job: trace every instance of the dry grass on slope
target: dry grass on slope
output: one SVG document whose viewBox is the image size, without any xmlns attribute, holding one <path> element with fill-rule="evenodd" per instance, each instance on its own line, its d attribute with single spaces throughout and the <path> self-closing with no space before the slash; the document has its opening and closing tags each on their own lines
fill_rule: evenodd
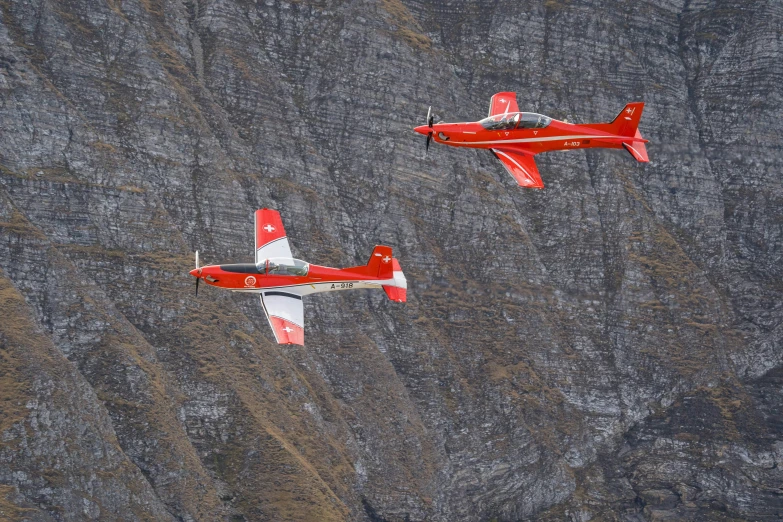
<svg viewBox="0 0 783 522">
<path fill-rule="evenodd" d="M 0 278 L 0 313 L 4 319 L 0 323 L 0 365 L 3 369 L 0 375 L 0 435 L 16 423 L 22 421 L 27 415 L 25 404 L 32 396 L 29 384 L 21 374 L 24 365 L 19 352 L 23 349 L 28 349 L 36 341 L 35 327 L 23 311 L 26 306 L 23 298 L 3 274 Z"/>
</svg>

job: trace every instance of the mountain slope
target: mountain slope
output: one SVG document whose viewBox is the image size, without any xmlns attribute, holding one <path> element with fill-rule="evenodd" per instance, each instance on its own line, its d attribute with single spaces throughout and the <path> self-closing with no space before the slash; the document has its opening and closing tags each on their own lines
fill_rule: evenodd
<svg viewBox="0 0 783 522">
<path fill-rule="evenodd" d="M 0 3 L 0 289 L 8 320 L 3 328 L 4 401 L 0 455 L 0 510 L 33 520 L 105 519 L 109 513 L 132 512 L 137 519 L 240 520 L 659 519 L 663 518 L 774 520 L 780 513 L 781 431 L 777 414 L 783 311 L 780 36 L 783 9 L 775 2 L 476 1 L 472 3 L 413 0 L 298 1 L 40 0 Z M 252 211 L 263 206 L 280 209 L 296 257 L 340 267 L 363 263 L 375 244 L 392 244 L 410 282 L 407 305 L 392 304 L 380 292 L 314 296 L 306 301 L 307 347 L 276 346 L 256 299 L 204 287 L 196 300 L 189 271 L 196 248 L 206 263 L 252 259 Z M 609 120 L 628 101 L 646 101 L 641 133 L 650 140 L 650 165 L 640 165 L 618 151 L 554 153 L 537 157 L 547 190 L 522 191 L 488 153 L 434 147 L 425 157 L 423 139 L 412 132 L 430 105 L 448 122 L 479 119 L 494 91 L 516 90 L 521 108 L 580 122 Z M 52 461 L 44 466 L 15 442 L 23 431 Z M 41 429 L 38 410 L 21 407 L 35 399 L 60 420 Z M 91 487 L 74 458 L 105 482 Z"/>
</svg>

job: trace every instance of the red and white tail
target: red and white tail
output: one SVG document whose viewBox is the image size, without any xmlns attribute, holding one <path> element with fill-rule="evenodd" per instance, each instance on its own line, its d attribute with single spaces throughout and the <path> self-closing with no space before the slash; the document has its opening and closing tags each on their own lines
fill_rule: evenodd
<svg viewBox="0 0 783 522">
<path fill-rule="evenodd" d="M 612 133 L 618 136 L 624 136 L 631 137 L 635 135 L 641 118 L 644 106 L 644 102 L 634 102 L 626 105 L 622 111 L 618 115 L 610 124 Z"/>
<path fill-rule="evenodd" d="M 402 271 L 398 260 L 392 256 L 392 250 L 389 246 L 378 245 L 374 249 L 367 264 L 362 266 L 358 266 L 344 269 L 355 272 L 358 274 L 381 280 L 384 284 L 382 286 L 388 297 L 392 300 L 398 302 L 406 302 L 406 297 L 407 281 Z"/>
<path fill-rule="evenodd" d="M 614 120 L 609 124 L 611 128 L 610 132 L 618 136 L 632 138 L 627 141 L 622 141 L 622 146 L 639 162 L 649 162 L 645 142 L 640 133 L 638 127 L 644 107 L 644 102 L 634 102 L 626 105 Z"/>
<path fill-rule="evenodd" d="M 391 247 L 381 245 L 377 245 L 374 249 L 367 264 L 364 268 L 365 273 L 369 276 L 381 279 L 391 279 L 393 276 L 392 260 L 393 261 L 392 251 Z"/>
<path fill-rule="evenodd" d="M 393 257 L 392 262 L 392 266 L 393 270 L 392 274 L 393 283 L 388 285 L 383 285 L 384 290 L 389 299 L 398 302 L 406 302 L 407 296 L 407 281 L 403 273 L 400 265 L 397 259 Z"/>
</svg>

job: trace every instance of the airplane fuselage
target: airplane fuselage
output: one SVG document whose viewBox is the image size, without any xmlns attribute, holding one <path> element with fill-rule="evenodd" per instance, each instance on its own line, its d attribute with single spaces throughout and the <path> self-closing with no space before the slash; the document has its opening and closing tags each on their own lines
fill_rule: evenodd
<svg viewBox="0 0 783 522">
<path fill-rule="evenodd" d="M 255 262 L 200 266 L 198 252 L 195 252 L 195 268 L 189 272 L 196 280 L 196 296 L 202 279 L 208 285 L 233 291 L 256 294 L 278 343 L 304 345 L 304 332 L 305 322 L 303 296 L 315 293 L 357 289 L 382 289 L 390 301 L 401 303 L 407 301 L 407 282 L 399 262 L 393 255 L 392 248 L 384 245 L 375 245 L 367 264 L 340 269 L 311 264 L 293 257 L 280 213 L 273 209 L 263 208 L 254 212 L 255 249 Z"/>
<path fill-rule="evenodd" d="M 611 122 L 599 123 L 573 124 L 553 119 L 542 114 L 519 111 L 515 92 L 499 92 L 491 97 L 488 117 L 478 121 L 458 123 L 435 123 L 430 107 L 427 114 L 427 124 L 415 127 L 415 131 L 427 137 L 425 150 L 429 149 L 431 141 L 448 146 L 489 149 L 521 187 L 543 190 L 544 184 L 534 158 L 538 153 L 560 150 L 573 150 L 593 148 L 626 149 L 637 162 L 645 163 L 649 161 L 645 145 L 646 141 L 641 135 L 638 127 L 644 108 L 644 102 L 630 102 Z"/>
<path fill-rule="evenodd" d="M 242 292 L 259 293 L 270 289 L 283 288 L 298 295 L 305 295 L 324 292 L 368 288 L 380 288 L 384 285 L 394 284 L 394 280 L 375 278 L 351 269 L 341 269 L 309 264 L 306 275 L 285 275 L 270 273 L 266 266 L 259 267 L 253 263 L 241 263 L 239 264 L 207 265 L 191 271 L 192 275 L 202 278 L 209 285 L 234 291 Z"/>
<path fill-rule="evenodd" d="M 552 119 L 546 128 L 494 130 L 487 130 L 480 122 L 446 123 L 436 123 L 431 129 L 426 125 L 415 127 L 416 132 L 425 135 L 433 131 L 432 141 L 450 146 L 487 149 L 502 147 L 511 147 L 528 151 L 533 154 L 558 150 L 567 150 L 593 148 L 623 149 L 622 142 L 635 139 L 627 136 L 620 136 L 586 125 L 578 125 Z"/>
</svg>

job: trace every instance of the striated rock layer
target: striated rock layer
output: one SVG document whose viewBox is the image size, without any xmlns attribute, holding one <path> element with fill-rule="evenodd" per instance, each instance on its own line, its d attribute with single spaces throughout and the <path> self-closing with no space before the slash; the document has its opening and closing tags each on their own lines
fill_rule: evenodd
<svg viewBox="0 0 783 522">
<path fill-rule="evenodd" d="M 774 0 L 704 0 L 619 2 L 582 0 L 444 2 L 440 0 L 0 0 L 0 450 L 0 518 L 14 520 L 271 520 L 780 520 L 783 515 L 783 182 L 781 174 L 783 5 Z M 306 348 L 275 345 L 257 299 L 205 287 L 196 300 L 189 271 L 197 248 L 206 264 L 252 259 L 252 211 L 263 206 L 281 209 L 296 257 L 341 267 L 365 262 L 374 244 L 392 244 L 409 280 L 408 304 L 393 304 L 380 292 L 353 292 L 308 298 Z M 650 164 L 639 165 L 622 151 L 551 153 L 537 158 L 547 189 L 522 191 L 488 153 L 434 146 L 427 157 L 412 127 L 423 122 L 428 105 L 449 122 L 482 117 L 493 92 L 516 90 L 521 108 L 579 122 L 610 120 L 630 100 L 647 102 L 640 130 L 650 141 Z"/>
</svg>

